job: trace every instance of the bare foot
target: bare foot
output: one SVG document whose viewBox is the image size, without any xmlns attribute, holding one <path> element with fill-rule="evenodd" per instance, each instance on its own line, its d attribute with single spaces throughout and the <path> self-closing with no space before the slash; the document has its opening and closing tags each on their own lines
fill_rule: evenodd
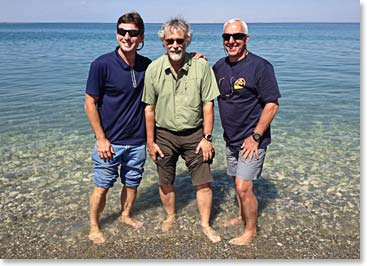
<svg viewBox="0 0 367 266">
<path fill-rule="evenodd" d="M 103 234 L 100 230 L 98 225 L 91 225 L 90 230 L 90 232 L 88 238 L 95 244 L 101 244 L 105 242 L 105 239 Z"/>
<path fill-rule="evenodd" d="M 165 221 L 163 221 L 162 226 L 162 232 L 166 233 L 167 232 L 169 231 L 173 224 L 175 220 L 175 215 L 168 215 Z"/>
<path fill-rule="evenodd" d="M 224 227 L 228 227 L 236 225 L 244 224 L 244 221 L 243 221 L 241 216 L 236 216 L 238 217 L 229 218 L 224 221 L 223 225 Z"/>
<path fill-rule="evenodd" d="M 234 238 L 229 241 L 230 244 L 237 245 L 249 245 L 256 236 L 256 233 L 252 233 L 246 232 L 244 234 L 238 237 Z"/>
<path fill-rule="evenodd" d="M 211 242 L 215 243 L 220 241 L 221 239 L 221 237 L 219 235 L 212 227 L 208 226 L 206 227 L 202 226 L 203 233 L 208 237 Z"/>
<path fill-rule="evenodd" d="M 121 223 L 123 223 L 131 226 L 135 229 L 138 229 L 142 227 L 143 226 L 143 222 L 138 221 L 131 218 L 127 216 L 123 215 L 121 215 L 120 219 Z"/>
</svg>

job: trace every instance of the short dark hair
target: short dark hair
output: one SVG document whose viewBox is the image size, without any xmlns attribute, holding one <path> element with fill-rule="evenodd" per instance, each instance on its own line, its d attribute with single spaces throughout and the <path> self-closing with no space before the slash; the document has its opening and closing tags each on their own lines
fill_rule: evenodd
<svg viewBox="0 0 367 266">
<path fill-rule="evenodd" d="M 118 19 L 116 26 L 118 30 L 118 25 L 122 23 L 129 23 L 133 24 L 138 27 L 138 28 L 140 31 L 140 35 L 144 34 L 144 30 L 145 31 L 143 19 L 141 17 L 139 13 L 135 12 L 132 12 L 124 14 Z"/>
</svg>

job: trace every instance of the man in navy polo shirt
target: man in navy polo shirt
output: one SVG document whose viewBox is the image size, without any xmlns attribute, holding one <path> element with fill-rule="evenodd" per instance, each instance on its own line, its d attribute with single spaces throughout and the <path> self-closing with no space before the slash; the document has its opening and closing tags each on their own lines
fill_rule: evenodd
<svg viewBox="0 0 367 266">
<path fill-rule="evenodd" d="M 279 108 L 278 98 L 281 97 L 272 65 L 264 59 L 248 51 L 246 46 L 249 40 L 247 24 L 239 19 L 232 19 L 224 23 L 223 44 L 228 56 L 219 60 L 213 67 L 220 91 L 218 103 L 222 126 L 224 130 L 224 139 L 226 143 L 227 169 L 227 174 L 233 176 L 241 215 L 226 222 L 225 226 L 236 224 L 246 224 L 243 233 L 238 237 L 231 239 L 229 243 L 236 245 L 248 245 L 256 236 L 256 229 L 258 202 L 253 191 L 253 180 L 257 179 L 261 174 L 267 147 L 271 143 L 270 124 Z"/>
<path fill-rule="evenodd" d="M 151 60 L 138 54 L 137 51 L 140 44 L 144 45 L 144 22 L 138 13 L 133 12 L 122 15 L 118 20 L 116 37 L 118 45 L 114 52 L 108 53 L 97 58 L 91 65 L 86 88 L 85 101 L 85 111 L 96 138 L 96 142 L 92 157 L 94 164 L 94 181 L 95 187 L 90 198 L 90 228 L 89 239 L 98 244 L 105 242 L 105 238 L 99 227 L 99 219 L 105 206 L 107 193 L 119 176 L 119 171 L 123 187 L 121 193 L 121 214 L 120 221 L 135 228 L 141 227 L 143 223 L 130 217 L 130 213 L 137 194 L 137 189 L 141 181 L 146 157 L 146 137 L 145 128 L 144 105 L 141 101 L 145 71 Z"/>
</svg>

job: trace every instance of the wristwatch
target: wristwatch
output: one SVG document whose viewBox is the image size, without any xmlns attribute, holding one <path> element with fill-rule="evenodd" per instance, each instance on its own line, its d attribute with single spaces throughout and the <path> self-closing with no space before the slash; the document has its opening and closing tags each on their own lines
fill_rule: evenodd
<svg viewBox="0 0 367 266">
<path fill-rule="evenodd" d="M 259 133 L 255 132 L 252 134 L 253 139 L 257 142 L 260 142 L 262 138 L 262 137 Z"/>
<path fill-rule="evenodd" d="M 213 138 L 214 137 L 210 134 L 204 134 L 203 138 L 210 142 L 212 142 Z"/>
</svg>

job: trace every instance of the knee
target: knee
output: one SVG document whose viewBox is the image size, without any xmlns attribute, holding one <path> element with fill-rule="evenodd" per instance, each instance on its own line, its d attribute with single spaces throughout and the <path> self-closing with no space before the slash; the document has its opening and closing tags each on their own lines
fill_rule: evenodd
<svg viewBox="0 0 367 266">
<path fill-rule="evenodd" d="M 196 188 L 197 191 L 204 192 L 208 193 L 212 191 L 210 184 L 211 183 L 204 183 L 206 184 L 197 185 Z"/>
<path fill-rule="evenodd" d="M 240 198 L 244 198 L 249 197 L 253 195 L 253 190 L 252 181 L 251 184 L 245 184 L 247 185 L 241 184 L 236 184 L 236 191 L 238 195 Z"/>
<path fill-rule="evenodd" d="M 171 192 L 174 192 L 174 187 L 171 185 L 160 185 L 160 189 L 163 194 L 167 194 Z"/>
<path fill-rule="evenodd" d="M 101 198 L 105 197 L 108 191 L 108 188 L 96 187 L 95 188 L 93 192 L 93 197 L 97 198 Z"/>
</svg>

